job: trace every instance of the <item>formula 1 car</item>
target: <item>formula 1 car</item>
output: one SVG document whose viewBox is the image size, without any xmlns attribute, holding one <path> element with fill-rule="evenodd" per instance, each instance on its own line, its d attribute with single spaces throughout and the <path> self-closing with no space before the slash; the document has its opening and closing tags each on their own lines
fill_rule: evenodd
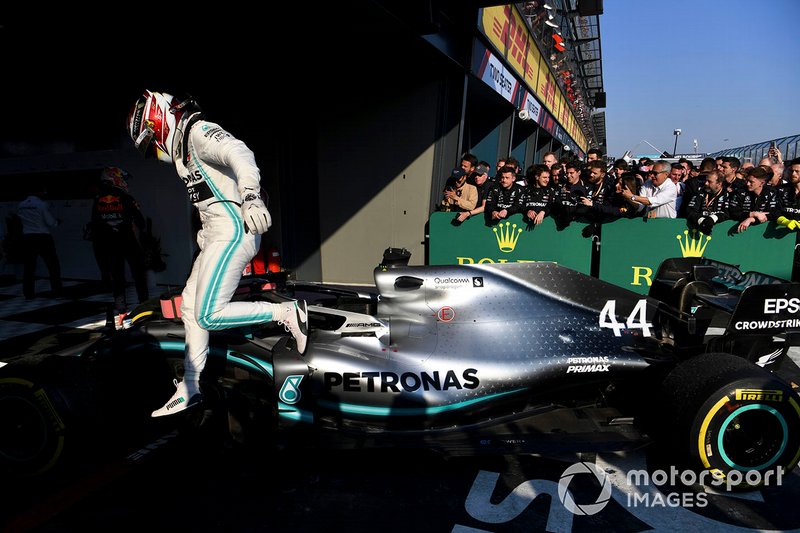
<svg viewBox="0 0 800 533">
<path fill-rule="evenodd" d="M 132 328 L 111 332 L 71 353 L 15 360 L 0 370 L 0 467 L 18 475 L 44 474 L 71 455 L 161 424 L 222 429 L 231 441 L 334 447 L 417 447 L 456 455 L 490 453 L 500 454 L 627 450 L 657 441 L 673 451 L 676 463 L 724 477 L 734 470 L 741 472 L 794 468 L 800 457 L 800 397 L 776 371 L 797 339 L 800 284 L 740 273 L 736 267 L 704 259 L 669 259 L 662 264 L 647 297 L 553 263 L 483 264 L 451 266 L 408 266 L 408 251 L 389 248 L 375 271 L 375 288 L 360 289 L 291 281 L 283 274 L 244 278 L 234 298 L 278 301 L 297 296 L 311 301 L 309 346 L 302 357 L 289 337 L 273 323 L 212 333 L 209 361 L 202 377 L 204 405 L 161 420 L 149 416 L 173 391 L 172 379 L 182 377 L 184 338 L 174 295 L 168 294 L 134 310 Z"/>
</svg>

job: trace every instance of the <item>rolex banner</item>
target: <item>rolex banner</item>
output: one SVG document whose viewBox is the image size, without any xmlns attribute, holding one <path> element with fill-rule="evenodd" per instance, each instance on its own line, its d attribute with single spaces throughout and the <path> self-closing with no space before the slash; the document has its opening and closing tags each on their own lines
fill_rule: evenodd
<svg viewBox="0 0 800 533">
<path fill-rule="evenodd" d="M 641 294 L 647 293 L 660 263 L 665 259 L 676 257 L 705 257 L 739 266 L 742 271 L 755 271 L 790 280 L 792 273 L 796 233 L 771 223 L 754 225 L 741 234 L 736 232 L 737 223 L 729 221 L 716 225 L 711 236 L 688 229 L 686 219 L 622 219 L 602 224 L 599 252 L 595 251 L 592 239 L 581 236 L 586 223 L 574 222 L 559 231 L 551 218 L 545 218 L 540 226 L 529 226 L 519 214 L 492 226 L 487 226 L 482 216 L 473 217 L 458 226 L 453 225 L 454 213 L 434 212 L 429 220 L 429 264 L 434 265 L 552 261 L 590 275 L 593 254 L 598 254 L 599 278 Z"/>
<path fill-rule="evenodd" d="M 646 294 L 660 263 L 665 259 L 673 257 L 705 257 L 739 266 L 742 271 L 755 271 L 790 280 L 792 273 L 795 239 L 795 233 L 773 223 L 754 225 L 741 233 L 736 232 L 737 222 L 729 221 L 715 225 L 711 236 L 689 230 L 685 219 L 622 219 L 602 224 L 599 278 L 639 293 Z"/>
<path fill-rule="evenodd" d="M 587 224 L 574 222 L 562 230 L 557 230 L 552 218 L 545 218 L 539 226 L 528 225 L 521 215 L 513 215 L 508 219 L 491 226 L 486 225 L 483 216 L 476 216 L 468 219 L 458 226 L 452 224 L 455 213 L 433 212 L 429 222 L 430 247 L 429 252 L 429 265 L 529 262 L 534 261 L 552 261 L 586 274 L 590 274 L 592 247 L 592 239 L 582 237 L 581 231 Z"/>
</svg>

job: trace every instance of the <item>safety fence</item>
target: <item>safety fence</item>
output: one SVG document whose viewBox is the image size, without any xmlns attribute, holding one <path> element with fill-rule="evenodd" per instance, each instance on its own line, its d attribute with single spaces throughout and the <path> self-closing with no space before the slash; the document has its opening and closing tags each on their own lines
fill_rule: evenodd
<svg viewBox="0 0 800 533">
<path fill-rule="evenodd" d="M 553 220 L 546 217 L 539 226 L 529 225 L 520 214 L 488 227 L 482 217 L 473 217 L 458 225 L 453 225 L 454 213 L 435 212 L 429 220 L 429 247 L 428 262 L 432 265 L 551 261 L 646 295 L 659 264 L 665 259 L 673 257 L 706 257 L 740 266 L 741 271 L 755 271 L 791 280 L 797 234 L 771 222 L 752 227 L 741 233 L 736 232 L 737 223 L 728 221 L 716 225 L 709 236 L 689 228 L 685 219 L 620 219 L 600 225 L 597 235 L 584 236 L 588 222 L 575 221 L 563 228 L 557 228 Z"/>
</svg>

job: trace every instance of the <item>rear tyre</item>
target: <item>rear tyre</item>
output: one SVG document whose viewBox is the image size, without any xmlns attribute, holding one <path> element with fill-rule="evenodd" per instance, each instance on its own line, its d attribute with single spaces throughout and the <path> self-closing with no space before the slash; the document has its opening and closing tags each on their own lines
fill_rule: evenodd
<svg viewBox="0 0 800 533">
<path fill-rule="evenodd" d="M 2 378 L 0 382 L 0 448 L 0 469 L 14 476 L 28 477 L 45 473 L 57 465 L 65 451 L 68 435 L 66 421 L 59 398 L 51 391 L 28 380 L 19 378 Z"/>
<path fill-rule="evenodd" d="M 779 377 L 741 358 L 728 354 L 708 354 L 695 357 L 679 365 L 668 375 L 663 384 L 667 424 L 665 429 L 671 433 L 670 440 L 673 448 L 692 470 L 707 470 L 714 477 L 706 479 L 707 483 L 715 479 L 724 480 L 727 486 L 742 489 L 751 489 L 775 481 L 780 470 L 781 475 L 795 467 L 800 459 L 800 397 Z"/>
</svg>

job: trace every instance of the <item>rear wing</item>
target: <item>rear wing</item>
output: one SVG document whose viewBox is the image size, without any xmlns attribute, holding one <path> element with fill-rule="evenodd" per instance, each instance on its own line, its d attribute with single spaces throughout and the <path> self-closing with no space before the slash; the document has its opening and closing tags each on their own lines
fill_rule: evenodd
<svg viewBox="0 0 800 533">
<path fill-rule="evenodd" d="M 800 284 L 787 282 L 761 285 L 751 285 L 743 290 L 734 309 L 727 327 L 727 333 L 783 334 L 787 332 L 800 331 Z"/>
</svg>

